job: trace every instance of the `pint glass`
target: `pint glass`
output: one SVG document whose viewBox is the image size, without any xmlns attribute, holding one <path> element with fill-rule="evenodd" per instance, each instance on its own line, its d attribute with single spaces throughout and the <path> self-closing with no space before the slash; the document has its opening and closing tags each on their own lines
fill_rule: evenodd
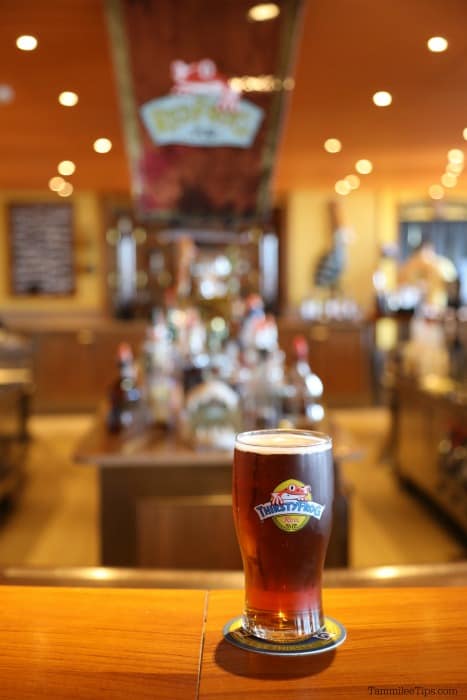
<svg viewBox="0 0 467 700">
<path fill-rule="evenodd" d="M 331 438 L 321 433 L 280 429 L 247 432 L 238 434 L 235 445 L 233 475 L 233 505 L 235 526 L 242 556 L 245 576 L 245 605 L 243 615 L 243 627 L 249 633 L 261 638 L 278 642 L 297 641 L 313 635 L 324 625 L 321 595 L 322 573 L 331 526 L 334 479 Z"/>
</svg>

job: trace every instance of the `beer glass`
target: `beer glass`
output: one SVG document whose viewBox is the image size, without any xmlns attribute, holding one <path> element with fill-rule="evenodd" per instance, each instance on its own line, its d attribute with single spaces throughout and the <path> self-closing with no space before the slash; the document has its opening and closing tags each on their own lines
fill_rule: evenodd
<svg viewBox="0 0 467 700">
<path fill-rule="evenodd" d="M 298 641 L 311 636 L 323 627 L 324 621 L 321 596 L 322 574 L 327 546 L 331 528 L 334 487 L 334 476 L 331 439 L 326 434 L 298 430 L 278 429 L 246 432 L 238 434 L 235 445 L 233 473 L 233 507 L 236 532 L 242 556 L 245 576 L 245 603 L 243 615 L 243 628 L 249 633 L 263 639 L 276 642 Z"/>
</svg>

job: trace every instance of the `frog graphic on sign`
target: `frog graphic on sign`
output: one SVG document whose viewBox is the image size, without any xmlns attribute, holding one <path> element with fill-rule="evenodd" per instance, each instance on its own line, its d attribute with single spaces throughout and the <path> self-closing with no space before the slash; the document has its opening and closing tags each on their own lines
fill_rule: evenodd
<svg viewBox="0 0 467 700">
<path fill-rule="evenodd" d="M 225 146 L 248 148 L 252 145 L 264 115 L 264 111 L 249 100 L 241 99 L 241 92 L 234 88 L 228 78 L 219 72 L 214 61 L 208 58 L 204 58 L 199 61 L 190 63 L 180 60 L 173 61 L 171 65 L 171 76 L 174 83 L 168 95 L 148 101 L 140 107 L 141 117 L 153 142 L 158 145 L 177 144 L 208 147 Z"/>
<path fill-rule="evenodd" d="M 295 479 L 289 479 L 279 483 L 271 493 L 270 501 L 256 506 L 255 511 L 261 521 L 271 518 L 276 526 L 285 532 L 292 533 L 301 530 L 309 521 L 312 516 L 319 520 L 324 510 L 325 506 L 313 501 L 312 499 L 311 486 Z"/>
<path fill-rule="evenodd" d="M 228 111 L 236 111 L 241 94 L 238 90 L 233 89 L 229 83 L 226 77 L 219 73 L 215 63 L 209 59 L 202 59 L 200 62 L 189 63 L 179 60 L 173 61 L 171 65 L 171 73 L 174 80 L 174 85 L 171 92 L 175 94 L 203 95 L 217 97 L 217 109 Z"/>
</svg>

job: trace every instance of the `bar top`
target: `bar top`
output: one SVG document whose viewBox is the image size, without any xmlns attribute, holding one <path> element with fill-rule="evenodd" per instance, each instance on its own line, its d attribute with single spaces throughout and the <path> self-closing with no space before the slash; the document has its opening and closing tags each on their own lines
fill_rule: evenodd
<svg viewBox="0 0 467 700">
<path fill-rule="evenodd" d="M 98 465 L 100 467 L 125 467 L 129 465 L 133 467 L 194 467 L 198 466 L 209 467 L 230 467 L 232 463 L 232 450 L 207 450 L 197 449 L 185 443 L 172 434 L 150 429 L 139 428 L 115 434 L 109 433 L 105 426 L 104 413 L 102 407 L 88 432 L 81 438 L 74 452 L 74 459 L 77 463 Z M 333 454 L 339 461 L 357 459 L 361 454 L 361 450 L 352 436 L 348 435 L 331 422 L 329 426 L 329 431 L 333 439 Z"/>
<path fill-rule="evenodd" d="M 80 441 L 76 449 L 74 456 L 75 461 L 86 464 L 95 464 L 101 467 L 139 466 L 144 467 L 195 467 L 199 465 L 217 467 L 221 466 L 230 467 L 232 460 L 232 455 L 231 451 L 210 450 L 198 451 L 183 443 L 173 435 L 155 431 L 148 428 L 131 431 L 124 431 L 119 434 L 112 434 L 107 431 L 102 413 L 98 413 L 93 426 Z"/>
<path fill-rule="evenodd" d="M 150 699 L 281 698 L 365 698 L 378 695 L 467 696 L 467 618 L 465 614 L 467 588 L 332 589 L 324 592 L 325 613 L 344 623 L 348 633 L 347 641 L 336 651 L 308 657 L 269 657 L 234 648 L 222 638 L 223 625 L 242 611 L 243 591 L 96 589 L 1 586 L 2 602 L 0 613 L 0 674 L 3 698 L 10 700 L 49 699 Z"/>
</svg>

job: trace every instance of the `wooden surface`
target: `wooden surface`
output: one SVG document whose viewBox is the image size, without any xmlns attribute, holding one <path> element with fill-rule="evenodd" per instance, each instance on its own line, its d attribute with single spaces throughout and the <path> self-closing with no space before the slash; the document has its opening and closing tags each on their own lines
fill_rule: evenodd
<svg viewBox="0 0 467 700">
<path fill-rule="evenodd" d="M 170 464 L 156 469 L 150 466 L 105 468 L 99 470 L 99 476 L 101 564 L 111 566 L 140 566 L 144 564 L 139 559 L 139 554 L 142 550 L 147 551 L 148 545 L 147 534 L 140 529 L 147 523 L 147 518 L 141 517 L 139 510 L 147 500 L 158 499 L 176 505 L 176 500 L 194 496 L 200 506 L 212 496 L 231 492 L 231 466 L 218 465 L 217 469 L 193 462 L 192 466 L 174 469 Z M 179 559 L 178 554 L 188 547 L 196 549 L 202 546 L 197 527 L 193 527 L 182 534 L 182 539 L 175 540 L 178 528 L 173 529 L 169 526 L 162 531 L 150 530 L 156 550 L 156 541 L 166 537 L 170 538 L 172 557 L 170 564 L 166 561 L 165 565 L 177 568 Z M 156 566 L 156 561 L 148 558 L 151 566 Z M 238 561 L 238 554 L 234 553 L 234 561 Z"/>
<path fill-rule="evenodd" d="M 77 446 L 74 457 L 77 462 L 96 465 L 99 470 L 101 564 L 107 566 L 139 566 L 172 568 L 239 569 L 240 562 L 230 505 L 232 470 L 232 455 L 230 451 L 197 451 L 184 444 L 174 436 L 150 430 L 142 430 L 110 435 L 100 414 L 94 425 Z M 339 479 L 336 475 L 336 495 L 334 507 L 334 527 L 328 551 L 328 566 L 346 566 L 348 562 L 348 518 L 346 496 Z M 357 456 L 358 450 L 349 437 L 336 432 L 333 449 L 337 462 Z M 219 545 L 205 547 L 207 519 L 218 524 L 218 539 L 224 547 L 221 554 Z M 201 548 L 204 554 L 196 564 L 197 555 Z M 202 509 L 206 513 L 200 517 Z"/>
<path fill-rule="evenodd" d="M 33 366 L 35 383 L 34 410 L 38 412 L 95 411 L 100 403 L 106 400 L 110 386 L 116 375 L 116 357 L 118 345 L 124 341 L 129 342 L 137 356 L 144 338 L 146 326 L 143 320 L 125 322 L 83 313 L 67 317 L 57 313 L 48 315 L 37 313 L 35 318 L 23 310 L 1 314 L 10 327 L 30 337 L 34 348 Z M 331 406 L 365 404 L 371 401 L 373 388 L 371 371 L 372 353 L 372 325 L 364 323 L 318 323 L 281 316 L 278 321 L 280 344 L 290 359 L 293 336 L 303 334 L 309 341 L 311 366 L 322 380 L 325 388 L 324 400 Z"/>
<path fill-rule="evenodd" d="M 123 341 L 129 342 L 137 354 L 144 335 L 144 326 L 136 324 L 128 328 L 123 324 L 103 324 L 97 328 L 92 324 L 87 324 L 78 329 L 39 330 L 30 332 L 35 346 L 34 361 L 34 375 L 36 386 L 34 401 L 34 409 L 39 412 L 94 411 L 100 402 L 106 399 L 111 385 L 118 373 L 116 359 L 118 346 Z"/>
<path fill-rule="evenodd" d="M 150 429 L 130 430 L 117 434 L 110 434 L 105 425 L 103 412 L 97 418 L 93 427 L 83 438 L 77 446 L 74 457 L 77 462 L 97 465 L 104 468 L 133 467 L 185 467 L 204 466 L 209 467 L 229 466 L 233 460 L 231 451 L 212 450 L 198 451 L 193 449 L 172 435 Z"/>
<path fill-rule="evenodd" d="M 264 220 L 269 200 L 268 191 L 288 95 L 288 90 L 252 91 L 242 96 L 262 111 L 257 133 L 245 147 L 232 147 L 223 138 L 220 145 L 205 137 L 202 145 L 177 138 L 165 142 L 150 135 L 137 115 L 148 101 L 170 94 L 174 84 L 170 64 L 176 59 L 195 61 L 199 59 L 201 45 L 205 56 L 211 59 L 225 79 L 241 75 L 273 75 L 283 79 L 290 75 L 292 57 L 300 24 L 302 0 L 282 0 L 279 17 L 273 22 L 245 22 L 251 0 L 223 1 L 221 9 L 217 0 L 184 0 L 175 3 L 171 0 L 146 0 L 143 6 L 128 0 L 108 3 L 109 32 L 114 62 L 118 67 L 116 83 L 131 169 L 133 194 L 138 208 L 143 214 L 165 220 L 175 219 L 184 226 L 216 225 L 237 230 L 247 223 Z M 188 107 L 176 105 L 177 113 L 181 114 Z M 235 108 L 230 118 L 235 122 Z"/>
<path fill-rule="evenodd" d="M 135 700 L 141 698 L 165 700 L 196 698 L 200 656 L 200 648 L 206 593 L 202 591 L 144 591 L 6 587 L 1 589 L 0 659 L 1 697 L 7 700 L 27 700 L 41 698 L 70 700 L 89 699 Z"/>
<path fill-rule="evenodd" d="M 241 571 L 242 561 L 233 522 L 231 494 L 218 494 L 201 496 L 143 499 L 137 505 L 138 565 L 149 568 L 170 568 L 174 565 L 181 569 L 220 570 L 230 570 Z M 213 537 L 213 523 L 216 531 Z"/>
<path fill-rule="evenodd" d="M 396 383 L 392 412 L 393 431 L 395 438 L 395 452 L 397 472 L 400 478 L 412 484 L 435 504 L 467 535 L 467 496 L 462 458 L 452 459 L 455 446 L 460 452 L 467 443 L 467 396 L 465 391 L 456 391 L 447 384 L 451 390 L 438 392 L 420 387 L 414 379 L 400 377 Z M 444 381 L 440 377 L 439 384 L 442 389 Z"/>
<path fill-rule="evenodd" d="M 78 462 L 98 465 L 99 471 L 101 564 L 107 566 L 139 566 L 172 568 L 239 569 L 240 562 L 230 505 L 232 470 L 232 455 L 230 451 L 197 451 L 183 444 L 176 437 L 148 430 L 112 436 L 106 429 L 102 417 L 98 417 L 91 431 L 85 435 L 76 450 L 74 457 Z M 336 495 L 334 507 L 334 527 L 328 551 L 328 566 L 346 566 L 348 562 L 348 518 L 346 496 L 340 484 L 340 478 L 336 478 Z M 350 440 L 339 434 L 334 443 L 334 454 L 338 460 L 355 456 L 358 452 Z M 219 525 L 218 538 L 224 548 L 221 555 L 219 546 L 205 547 L 207 518 Z M 202 550 L 204 554 L 196 564 L 197 554 Z M 200 517 L 202 509 L 206 513 Z"/>
<path fill-rule="evenodd" d="M 467 108 L 467 93 L 460 87 L 467 83 L 467 63 L 464 58 L 467 6 L 462 0 L 395 3 L 391 0 L 365 3 L 365 22 L 353 2 L 332 0 L 318 5 L 308 2 L 296 63 L 295 84 L 289 117 L 285 123 L 274 187 L 278 194 L 326 188 L 331 198 L 335 181 L 344 176 L 350 165 L 367 152 L 377 166 L 371 176 L 371 184 L 379 189 L 410 189 L 421 193 L 439 179 L 444 155 L 455 141 L 460 146 Z M 2 41 L 0 45 L 0 64 L 9 68 L 3 80 L 14 88 L 18 98 L 2 109 L 0 186 L 4 189 L 44 190 L 57 162 L 69 155 L 80 165 L 72 178 L 78 192 L 126 192 L 129 188 L 127 157 L 124 145 L 103 3 L 84 0 L 51 3 L 34 0 L 2 0 Z M 186 55 L 185 43 L 181 48 L 180 58 L 209 56 L 204 41 L 205 26 L 199 17 L 193 23 L 193 35 L 200 43 Z M 376 111 L 367 100 L 379 84 L 395 94 L 395 106 Z M 449 39 L 448 53 L 432 56 L 425 51 L 426 40 L 437 31 Z M 16 50 L 14 38 L 25 32 L 39 37 L 39 47 L 31 56 Z M 341 156 L 331 157 L 322 148 L 323 139 L 335 133 L 343 139 L 345 150 Z M 55 97 L 61 89 L 75 89 L 80 98 L 77 108 L 62 108 Z M 115 144 L 108 155 L 96 155 L 90 146 L 101 130 Z M 235 32 L 235 27 L 226 24 L 226 8 L 240 3 L 225 0 L 214 11 L 224 31 Z M 345 113 L 353 116 L 348 127 L 335 116 L 342 113 L 345 94 Z M 261 36 L 273 22 L 260 22 L 258 46 L 262 46 Z M 246 75 L 258 75 L 256 66 L 247 64 Z M 225 62 L 238 53 L 226 49 Z M 244 30 L 237 30 L 240 37 L 249 30 L 246 20 Z M 252 47 L 244 50 L 245 60 L 252 54 Z M 387 50 L 390 45 L 398 45 L 398 52 Z"/>
<path fill-rule="evenodd" d="M 204 498 L 231 492 L 231 453 L 224 451 L 197 452 L 182 443 L 172 436 L 148 430 L 119 434 L 108 434 L 101 414 L 89 433 L 85 435 L 75 451 L 75 458 L 78 462 L 97 465 L 99 469 L 100 527 L 100 561 L 103 565 L 116 566 L 162 566 L 155 559 L 160 542 L 166 541 L 165 551 L 171 554 L 170 561 L 165 557 L 163 566 L 178 566 L 179 557 L 186 549 L 197 550 L 200 545 L 197 528 L 188 528 L 181 541 L 174 540 L 177 531 L 170 527 L 154 530 L 153 524 L 148 528 L 149 521 L 153 519 L 148 510 L 148 501 L 161 498 L 163 507 L 168 503 L 176 506 L 174 499 L 195 497 L 201 506 Z M 238 568 L 238 549 L 234 548 L 230 568 Z M 154 518 L 160 511 L 156 508 L 154 512 Z"/>
<path fill-rule="evenodd" d="M 412 689 L 404 695 L 425 696 L 467 696 L 467 618 L 463 612 L 467 601 L 467 588 L 340 589 L 324 591 L 325 613 L 340 620 L 347 627 L 348 639 L 337 651 L 303 658 L 268 657 L 234 648 L 222 639 L 223 624 L 242 610 L 243 591 L 134 590 L 1 587 L 2 603 L 0 610 L 0 659 L 1 697 L 10 700 L 31 700 L 46 697 L 52 700 L 119 698 L 195 699 L 212 700 L 220 698 L 312 699 L 363 698 L 379 695 L 374 689 L 389 688 L 393 694 L 402 695 L 401 688 Z M 207 603 L 207 622 L 203 622 Z"/>
<path fill-rule="evenodd" d="M 327 404 L 334 407 L 341 406 L 369 405 L 373 402 L 374 392 L 372 370 L 374 342 L 374 326 L 368 321 L 313 321 L 286 316 L 278 319 L 279 343 L 290 360 L 292 356 L 293 338 L 297 335 L 302 335 L 307 339 L 309 346 L 309 361 L 312 369 L 322 380 L 324 387 L 324 398 Z"/>
<path fill-rule="evenodd" d="M 7 499 L 12 502 L 20 488 L 24 475 L 24 467 L 27 450 L 28 424 L 30 397 L 32 386 L 32 379 L 30 371 L 26 368 L 0 368 L 0 503 Z"/>
<path fill-rule="evenodd" d="M 391 688 L 421 686 L 439 688 L 456 688 L 458 698 L 467 695 L 466 644 L 467 620 L 464 612 L 467 601 L 467 588 L 454 589 L 379 589 L 335 590 L 324 592 L 324 612 L 344 623 L 348 633 L 347 641 L 334 652 L 299 658 L 272 658 L 233 648 L 221 639 L 219 631 L 227 620 L 237 615 L 242 603 L 242 592 L 211 592 L 209 598 L 199 697 L 205 699 L 226 698 L 239 699 L 264 698 L 310 699 L 369 698 L 369 686 Z"/>
<path fill-rule="evenodd" d="M 233 457 L 231 450 L 195 450 L 173 435 L 150 429 L 135 429 L 112 434 L 106 429 L 104 418 L 104 409 L 97 416 L 93 427 L 86 433 L 78 444 L 74 453 L 74 458 L 77 462 L 113 468 L 124 467 L 190 467 L 199 466 L 208 467 L 231 466 Z M 339 461 L 360 458 L 362 449 L 351 436 L 335 425 L 330 417 L 323 432 L 333 435 L 333 456 Z"/>
</svg>

